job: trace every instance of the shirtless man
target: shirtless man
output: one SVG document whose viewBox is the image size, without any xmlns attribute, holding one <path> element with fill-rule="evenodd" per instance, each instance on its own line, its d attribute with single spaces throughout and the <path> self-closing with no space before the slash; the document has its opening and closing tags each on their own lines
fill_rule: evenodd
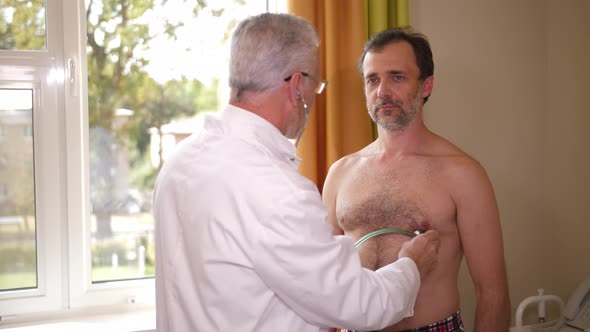
<svg viewBox="0 0 590 332">
<path fill-rule="evenodd" d="M 415 315 L 405 319 L 383 331 L 463 331 L 459 309 L 458 272 L 464 255 L 475 287 L 477 304 L 475 322 L 475 331 L 503 332 L 509 329 L 510 309 L 499 214 L 492 186 L 484 169 L 479 163 L 448 141 L 429 130 L 423 120 L 422 108 L 432 91 L 434 68 L 431 49 L 426 37 L 410 30 L 393 29 L 376 34 L 367 42 L 358 67 L 363 76 L 368 113 L 378 126 L 379 138 L 361 150 L 343 158 L 333 164 L 328 174 L 323 191 L 323 199 L 329 210 L 329 221 L 334 227 L 335 234 L 346 234 L 356 240 L 371 232 L 386 228 L 396 228 L 411 232 L 433 229 L 440 233 L 440 247 L 437 266 L 422 282 L 415 306 Z M 396 234 L 383 234 L 368 239 L 358 247 L 363 267 L 374 270 L 396 260 L 401 245 L 410 239 L 410 235 Z"/>
</svg>

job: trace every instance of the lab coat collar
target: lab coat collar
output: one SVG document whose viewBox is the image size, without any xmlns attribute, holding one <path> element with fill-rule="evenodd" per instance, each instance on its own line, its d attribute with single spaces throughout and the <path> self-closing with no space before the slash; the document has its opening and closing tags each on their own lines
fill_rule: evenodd
<svg viewBox="0 0 590 332">
<path fill-rule="evenodd" d="M 228 104 L 223 111 L 221 117 L 225 127 L 228 128 L 231 134 L 241 137 L 245 140 L 249 141 L 253 140 L 266 147 L 272 153 L 276 155 L 281 159 L 285 160 L 295 168 L 299 166 L 301 159 L 295 155 L 296 149 L 293 142 L 284 136 L 276 127 L 266 120 L 254 113 L 230 104 Z"/>
</svg>

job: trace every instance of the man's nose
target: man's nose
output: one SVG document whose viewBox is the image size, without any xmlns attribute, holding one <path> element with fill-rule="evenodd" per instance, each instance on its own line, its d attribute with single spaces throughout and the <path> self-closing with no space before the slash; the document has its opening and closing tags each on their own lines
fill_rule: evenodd
<svg viewBox="0 0 590 332">
<path fill-rule="evenodd" d="M 385 97 L 391 97 L 391 89 L 390 84 L 386 81 L 388 80 L 382 80 L 379 84 L 377 92 L 377 97 L 381 99 L 382 99 Z"/>
</svg>

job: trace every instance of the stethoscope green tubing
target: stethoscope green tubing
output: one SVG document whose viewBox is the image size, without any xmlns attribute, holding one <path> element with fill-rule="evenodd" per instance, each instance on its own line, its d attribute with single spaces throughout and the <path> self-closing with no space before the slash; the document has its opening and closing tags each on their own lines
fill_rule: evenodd
<svg viewBox="0 0 590 332">
<path fill-rule="evenodd" d="M 382 229 L 375 231 L 371 232 L 365 235 L 359 239 L 355 242 L 355 247 L 357 247 L 370 238 L 376 236 L 383 234 L 391 234 L 389 233 L 405 235 L 411 237 L 415 237 L 417 234 L 401 229 L 395 228 L 384 228 L 386 229 Z"/>
</svg>

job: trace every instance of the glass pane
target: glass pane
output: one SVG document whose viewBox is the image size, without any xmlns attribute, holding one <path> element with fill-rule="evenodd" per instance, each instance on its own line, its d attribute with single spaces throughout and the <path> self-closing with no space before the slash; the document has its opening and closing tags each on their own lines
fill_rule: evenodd
<svg viewBox="0 0 590 332">
<path fill-rule="evenodd" d="M 44 0 L 0 0 L 0 50 L 46 50 L 46 13 Z"/>
<path fill-rule="evenodd" d="M 226 98 L 228 39 L 237 21 L 249 15 L 266 11 L 266 2 L 258 0 L 188 1 L 183 0 L 121 1 L 115 5 L 112 1 L 86 0 L 87 29 L 89 126 L 92 251 L 92 282 L 150 277 L 154 275 L 154 224 L 151 212 L 152 193 L 155 179 L 165 157 L 178 142 L 197 130 L 203 113 L 217 111 Z"/>
<path fill-rule="evenodd" d="M 28 89 L 0 89 L 0 291 L 37 287 L 36 239 L 35 212 L 34 169 L 32 131 L 33 116 L 32 109 L 33 91 Z"/>
</svg>

